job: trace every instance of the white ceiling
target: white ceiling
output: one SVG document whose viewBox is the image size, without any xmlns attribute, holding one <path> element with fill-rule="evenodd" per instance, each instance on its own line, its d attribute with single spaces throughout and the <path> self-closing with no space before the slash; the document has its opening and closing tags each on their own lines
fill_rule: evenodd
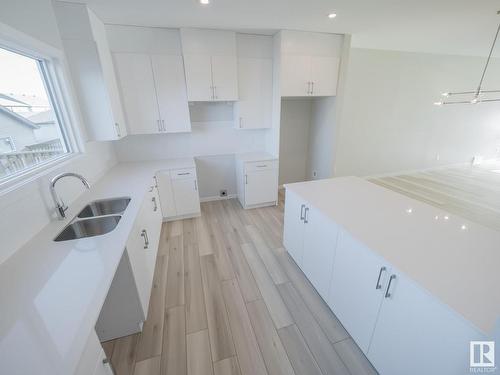
<svg viewBox="0 0 500 375">
<path fill-rule="evenodd" d="M 179 26 L 271 31 L 281 29 L 291 29 L 353 34 L 353 45 L 357 47 L 471 55 L 486 55 L 492 42 L 500 17 L 496 13 L 500 8 L 500 2 L 496 0 L 213 0 L 209 6 L 202 6 L 195 0 L 71 0 L 87 3 L 105 23 L 109 23 L 147 26 L 180 27 Z M 331 21 L 326 15 L 334 10 L 339 16 Z M 500 56 L 500 50 L 495 54 Z"/>
</svg>

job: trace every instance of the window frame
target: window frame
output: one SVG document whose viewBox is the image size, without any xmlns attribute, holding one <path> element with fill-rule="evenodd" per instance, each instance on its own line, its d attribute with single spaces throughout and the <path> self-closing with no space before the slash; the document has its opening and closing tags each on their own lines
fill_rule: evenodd
<svg viewBox="0 0 500 375">
<path fill-rule="evenodd" d="M 54 111 L 67 152 L 41 163 L 32 166 L 0 179 L 0 196 L 37 179 L 72 160 L 80 158 L 85 150 L 83 138 L 79 128 L 80 119 L 78 115 L 75 97 L 70 87 L 69 72 L 63 51 L 0 23 L 0 48 L 37 60 L 41 76 L 44 81 L 49 99 Z"/>
</svg>

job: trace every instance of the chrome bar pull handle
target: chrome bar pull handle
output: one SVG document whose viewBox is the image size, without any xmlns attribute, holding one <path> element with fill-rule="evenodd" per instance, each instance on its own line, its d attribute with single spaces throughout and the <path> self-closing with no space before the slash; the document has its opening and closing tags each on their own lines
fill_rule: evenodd
<svg viewBox="0 0 500 375">
<path fill-rule="evenodd" d="M 311 82 L 311 95 L 315 94 L 314 93 L 314 82 Z"/>
<path fill-rule="evenodd" d="M 392 274 L 390 277 L 386 291 L 385 296 L 385 298 L 390 298 L 392 295 L 392 293 L 390 293 L 390 287 L 393 280 L 396 279 L 396 275 Z"/>
<path fill-rule="evenodd" d="M 300 220 L 303 221 L 304 219 L 304 210 L 305 206 L 303 203 L 301 206 Z"/>
<path fill-rule="evenodd" d="M 194 180 L 194 185 L 195 191 L 198 191 L 197 182 L 197 180 Z"/>
<path fill-rule="evenodd" d="M 305 207 L 304 214 L 304 223 L 308 223 L 308 215 L 309 207 Z"/>
<path fill-rule="evenodd" d="M 158 207 L 157 205 L 156 198 L 157 197 L 152 197 L 153 207 L 153 211 L 156 212 Z"/>
<path fill-rule="evenodd" d="M 377 290 L 382 288 L 382 285 L 380 283 L 381 277 L 383 272 L 386 271 L 386 267 L 384 265 L 382 268 L 381 266 L 379 273 L 376 285 L 376 288 Z"/>
<path fill-rule="evenodd" d="M 144 241 L 144 249 L 148 249 L 149 245 L 149 241 L 148 237 L 147 232 L 144 228 L 141 232 L 141 236 L 143 237 Z"/>
<path fill-rule="evenodd" d="M 248 184 L 248 175 L 245 175 L 245 184 Z"/>
</svg>

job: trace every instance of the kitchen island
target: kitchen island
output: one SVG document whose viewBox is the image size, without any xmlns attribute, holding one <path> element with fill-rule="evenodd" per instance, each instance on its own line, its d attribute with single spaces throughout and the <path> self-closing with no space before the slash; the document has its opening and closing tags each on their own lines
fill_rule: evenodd
<svg viewBox="0 0 500 375">
<path fill-rule="evenodd" d="M 355 177 L 345 177 L 286 185 L 284 240 L 285 247 L 379 372 L 383 375 L 400 373 L 404 367 L 406 374 L 434 373 L 439 374 L 466 374 L 469 370 L 469 341 L 499 339 L 500 294 L 496 291 L 500 285 L 500 255 L 499 248 L 500 232 Z"/>
</svg>

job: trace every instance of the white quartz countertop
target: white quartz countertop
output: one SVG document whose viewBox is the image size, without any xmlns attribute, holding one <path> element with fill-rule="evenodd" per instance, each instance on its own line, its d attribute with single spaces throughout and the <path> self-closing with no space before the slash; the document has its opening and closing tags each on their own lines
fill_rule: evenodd
<svg viewBox="0 0 500 375">
<path fill-rule="evenodd" d="M 153 174 L 159 170 L 195 167 L 194 159 L 185 159 L 131 163 L 121 163 L 114 167 L 75 202 L 71 204 L 65 221 L 53 221 L 0 266 L 0 373 L 8 375 L 69 375 L 74 373 L 90 333 L 94 328 L 104 301 L 124 250 L 125 246 L 145 193 L 151 187 Z M 53 242 L 55 237 L 86 204 L 93 200 L 114 197 L 130 197 L 131 200 L 118 225 L 113 231 L 105 235 L 63 242 Z"/>
<path fill-rule="evenodd" d="M 236 153 L 235 158 L 243 162 L 263 161 L 266 160 L 277 160 L 278 158 L 269 153 L 265 152 L 251 152 L 249 153 L 243 153 L 237 154 Z"/>
<path fill-rule="evenodd" d="M 294 192 L 314 207 L 322 212 L 356 238 L 381 256 L 389 263 L 464 317 L 486 334 L 492 332 L 500 315 L 500 294 L 497 290 L 500 286 L 500 232 L 488 228 L 356 177 L 342 177 L 338 178 L 285 185 L 286 189 Z"/>
</svg>

